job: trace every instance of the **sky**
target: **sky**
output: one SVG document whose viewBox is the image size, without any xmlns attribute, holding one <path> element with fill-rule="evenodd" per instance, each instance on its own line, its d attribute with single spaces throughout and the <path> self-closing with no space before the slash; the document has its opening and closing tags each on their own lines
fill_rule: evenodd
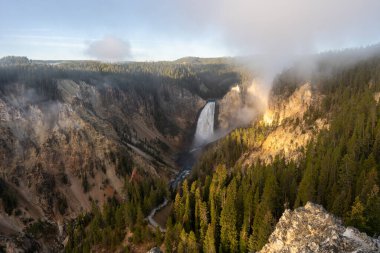
<svg viewBox="0 0 380 253">
<path fill-rule="evenodd" d="M 329 50 L 337 50 L 350 47 L 362 47 L 380 42 L 380 0 L 374 0 L 244 0 L 63 0 L 0 0 L 0 57 L 11 55 L 27 56 L 32 59 L 68 60 L 93 59 L 107 61 L 119 61 L 123 60 L 140 61 L 172 60 L 187 56 L 212 57 L 263 54 L 274 55 L 273 59 L 280 62 L 290 58 L 289 55 L 314 53 Z"/>
</svg>

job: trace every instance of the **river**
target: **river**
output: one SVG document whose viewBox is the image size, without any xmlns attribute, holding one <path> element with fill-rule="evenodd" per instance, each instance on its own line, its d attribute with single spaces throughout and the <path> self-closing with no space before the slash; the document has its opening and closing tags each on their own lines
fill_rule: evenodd
<svg viewBox="0 0 380 253">
<path fill-rule="evenodd" d="M 169 189 L 174 192 L 177 188 L 190 173 L 193 166 L 198 155 L 202 150 L 203 147 L 213 140 L 214 134 L 214 128 L 215 106 L 215 101 L 208 101 L 202 110 L 198 118 L 196 131 L 195 132 L 193 144 L 189 150 L 178 154 L 176 162 L 181 170 L 177 174 L 175 178 L 169 182 Z M 161 232 L 165 232 L 165 228 L 161 227 L 153 218 L 156 212 L 163 208 L 168 204 L 168 200 L 165 198 L 163 202 L 152 210 L 147 219 L 152 226 L 156 228 L 158 227 Z"/>
</svg>

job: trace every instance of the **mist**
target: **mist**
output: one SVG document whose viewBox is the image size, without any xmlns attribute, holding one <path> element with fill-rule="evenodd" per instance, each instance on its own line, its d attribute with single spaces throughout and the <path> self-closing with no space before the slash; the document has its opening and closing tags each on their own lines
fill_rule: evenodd
<svg viewBox="0 0 380 253">
<path fill-rule="evenodd" d="M 274 76 L 287 66 L 298 60 L 300 57 L 325 51 L 368 45 L 380 41 L 380 35 L 376 24 L 380 24 L 380 16 L 377 12 L 380 8 L 380 2 L 375 0 L 351 1 L 338 0 L 328 1 L 324 0 L 320 1 L 300 0 L 276 1 L 272 0 L 266 1 L 249 0 L 223 1 L 212 0 L 206 1 L 194 0 L 178 3 L 177 5 L 187 22 L 191 23 L 190 28 L 192 26 L 216 29 L 220 32 L 225 43 L 235 55 L 245 55 L 256 56 L 261 63 L 259 67 L 262 80 L 266 83 L 270 83 Z M 251 62 L 252 65 L 258 62 Z"/>
<path fill-rule="evenodd" d="M 247 103 L 236 112 L 235 127 L 246 125 L 259 114 L 266 110 L 270 91 L 276 76 L 286 69 L 296 66 L 295 70 L 307 78 L 317 69 L 318 61 L 325 60 L 332 58 L 330 63 L 335 65 L 348 66 L 372 54 L 374 50 L 352 50 L 351 53 L 344 51 L 344 57 L 338 57 L 343 49 L 361 47 L 380 42 L 380 35 L 376 24 L 380 24 L 380 16 L 377 12 L 380 8 L 380 2 L 375 0 L 353 1 L 336 0 L 330 1 L 289 0 L 285 1 L 264 1 L 250 0 L 222 1 L 212 0 L 206 1 L 194 0 L 190 2 L 182 2 L 176 5 L 179 9 L 183 10 L 182 14 L 189 27 L 200 27 L 219 31 L 224 42 L 231 52 L 237 56 L 237 61 L 247 66 L 252 72 L 254 78 L 247 94 Z M 333 50 L 337 55 L 320 53 Z M 331 61 L 335 58 L 335 63 Z"/>
</svg>

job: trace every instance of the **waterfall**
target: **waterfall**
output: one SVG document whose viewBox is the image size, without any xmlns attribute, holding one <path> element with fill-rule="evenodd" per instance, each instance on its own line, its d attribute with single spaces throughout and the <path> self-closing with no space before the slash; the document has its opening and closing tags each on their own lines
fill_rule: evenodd
<svg viewBox="0 0 380 253">
<path fill-rule="evenodd" d="M 194 142 L 196 146 L 202 145 L 205 144 L 212 139 L 214 132 L 214 121 L 215 107 L 215 103 L 214 101 L 210 101 L 205 105 L 200 114 L 198 119 Z"/>
<path fill-rule="evenodd" d="M 175 179 L 170 182 L 170 187 L 175 190 L 181 183 L 190 173 L 195 161 L 195 156 L 198 151 L 202 149 L 202 146 L 214 140 L 215 140 L 214 131 L 215 102 L 216 101 L 209 101 L 204 107 L 201 112 L 198 119 L 197 124 L 193 145 L 190 150 L 182 153 L 178 158 L 177 163 L 181 166 L 181 171 L 177 175 Z"/>
</svg>

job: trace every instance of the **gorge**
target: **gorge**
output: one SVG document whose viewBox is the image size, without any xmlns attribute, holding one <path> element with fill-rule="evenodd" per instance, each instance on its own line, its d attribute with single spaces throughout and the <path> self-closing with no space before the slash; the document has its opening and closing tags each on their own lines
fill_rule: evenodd
<svg viewBox="0 0 380 253">
<path fill-rule="evenodd" d="M 194 136 L 185 141 L 196 129 L 199 114 L 209 116 L 212 108 L 206 101 L 210 98 L 223 96 L 233 86 L 241 82 L 241 74 L 235 71 L 227 59 L 221 64 L 208 61 L 189 65 L 175 62 L 167 63 L 151 63 L 105 64 L 98 62 L 59 62 L 54 65 L 42 62 L 37 63 L 23 57 L 7 57 L 0 60 L 0 125 L 1 139 L 0 152 L 3 157 L 0 161 L 1 179 L 0 184 L 3 209 L 0 213 L 0 245 L 26 250 L 34 245 L 40 251 L 60 251 L 63 247 L 63 241 L 69 237 L 71 224 L 78 222 L 76 218 L 93 211 L 94 204 L 100 208 L 108 206 L 111 200 L 118 201 L 125 200 L 131 205 L 130 224 L 136 223 L 136 207 L 146 217 L 153 208 L 161 203 L 167 191 L 167 182 L 185 167 L 177 165 L 175 154 L 192 145 Z M 213 119 L 200 117 L 207 127 L 206 137 L 213 132 Z M 39 233 L 47 229 L 51 229 L 48 240 Z M 206 114 L 201 112 L 203 108 L 207 108 Z M 138 198 L 146 199 L 143 204 Z"/>
<path fill-rule="evenodd" d="M 324 57 L 317 63 L 319 71 L 309 76 L 300 75 L 296 67 L 278 75 L 271 90 L 265 112 L 256 108 L 252 74 L 244 72 L 228 59 L 206 60 L 197 59 L 195 64 L 190 62 L 108 64 L 93 62 L 62 62 L 53 66 L 24 59 L 7 58 L 0 60 L 0 133 L 1 170 L 0 187 L 1 206 L 0 219 L 0 246 L 8 250 L 47 252 L 131 251 L 144 252 L 155 246 L 170 252 L 183 252 L 185 248 L 197 252 L 238 252 L 259 251 L 265 246 L 284 210 L 312 206 L 309 201 L 322 205 L 326 210 L 342 220 L 344 226 L 353 226 L 371 236 L 378 236 L 380 205 L 378 175 L 380 124 L 378 57 L 374 57 L 350 67 L 336 65 Z M 249 106 L 256 110 L 248 123 L 238 124 L 240 115 L 250 113 Z M 287 239 L 283 244 L 293 244 L 302 249 L 305 242 L 297 242 Z M 276 236 L 267 247 L 276 249 Z M 219 129 L 226 132 L 226 136 L 218 136 Z M 280 230 L 276 234 L 285 234 Z"/>
<path fill-rule="evenodd" d="M 51 1 L 37 0 L 0 0 L 0 253 L 380 253 L 380 0 L 347 1 L 343 0 L 322 1 L 202 0 L 78 0 Z"/>
<path fill-rule="evenodd" d="M 181 169 L 174 179 L 169 182 L 169 189 L 175 191 L 176 189 L 190 173 L 196 159 L 196 155 L 199 155 L 204 145 L 211 141 L 217 141 L 213 138 L 214 130 L 215 109 L 216 103 L 215 101 L 208 101 L 199 114 L 197 121 L 195 132 L 192 143 L 193 143 L 191 147 L 187 150 L 183 152 L 179 155 L 181 157 L 176 161 Z M 168 204 L 168 200 L 164 198 L 164 201 L 157 206 L 152 210 L 147 218 L 151 226 L 157 228 L 164 232 L 165 230 L 161 225 L 157 223 L 154 219 L 156 212 L 158 212 Z"/>
</svg>

